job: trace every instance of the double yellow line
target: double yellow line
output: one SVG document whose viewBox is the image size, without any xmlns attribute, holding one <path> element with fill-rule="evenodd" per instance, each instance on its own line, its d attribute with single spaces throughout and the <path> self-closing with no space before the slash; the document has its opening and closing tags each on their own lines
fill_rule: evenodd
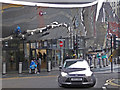
<svg viewBox="0 0 120 90">
<path fill-rule="evenodd" d="M 7 78 L 0 78 L 0 80 L 7 80 L 20 79 L 27 79 L 40 78 L 46 78 L 53 77 L 57 77 L 57 75 L 50 75 L 48 76 L 38 76 L 26 77 L 19 77 Z"/>
<path fill-rule="evenodd" d="M 6 5 L 3 4 L 0 8 L 1 12 L 3 13 L 5 9 L 11 8 L 14 7 L 23 7 L 24 9 L 23 5 L 10 4 L 4 4 Z"/>
<path fill-rule="evenodd" d="M 112 55 L 107 59 L 111 62 L 112 62 L 112 58 L 110 58 L 114 55 Z"/>
<path fill-rule="evenodd" d="M 120 87 L 120 85 L 113 82 L 114 81 L 118 79 L 110 79 L 106 81 L 106 83 L 113 86 L 117 86 Z M 120 79 L 117 80 L 120 81 Z"/>
</svg>

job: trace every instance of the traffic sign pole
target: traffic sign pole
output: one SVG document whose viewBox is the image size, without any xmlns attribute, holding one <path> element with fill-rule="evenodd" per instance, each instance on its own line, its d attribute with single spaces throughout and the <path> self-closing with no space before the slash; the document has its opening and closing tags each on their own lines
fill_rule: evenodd
<svg viewBox="0 0 120 90">
<path fill-rule="evenodd" d="M 59 64 L 63 65 L 63 47 L 62 49 L 63 45 L 63 41 L 61 39 L 59 43 L 59 44 L 61 52 L 61 63 Z"/>
</svg>

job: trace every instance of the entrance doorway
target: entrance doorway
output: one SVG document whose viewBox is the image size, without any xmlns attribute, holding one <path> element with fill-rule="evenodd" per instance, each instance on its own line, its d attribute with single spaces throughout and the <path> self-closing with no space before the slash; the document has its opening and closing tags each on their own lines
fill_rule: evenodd
<svg viewBox="0 0 120 90">
<path fill-rule="evenodd" d="M 32 49 L 31 52 L 31 59 L 36 58 L 37 58 L 37 56 L 36 49 Z"/>
<path fill-rule="evenodd" d="M 46 69 L 47 67 L 47 58 L 46 49 L 40 49 L 42 50 L 37 50 L 37 55 L 40 55 L 41 54 L 40 58 L 41 56 L 41 69 Z"/>
</svg>

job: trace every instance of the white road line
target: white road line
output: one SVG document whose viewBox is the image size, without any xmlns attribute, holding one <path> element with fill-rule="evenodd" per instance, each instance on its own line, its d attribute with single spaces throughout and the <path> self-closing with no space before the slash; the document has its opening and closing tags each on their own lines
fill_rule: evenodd
<svg viewBox="0 0 120 90">
<path fill-rule="evenodd" d="M 107 90 L 107 88 L 106 87 L 102 87 L 103 90 Z"/>
</svg>

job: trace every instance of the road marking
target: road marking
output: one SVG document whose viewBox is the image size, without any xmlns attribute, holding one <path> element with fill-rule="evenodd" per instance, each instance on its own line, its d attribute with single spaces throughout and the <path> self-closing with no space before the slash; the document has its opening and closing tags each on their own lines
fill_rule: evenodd
<svg viewBox="0 0 120 90">
<path fill-rule="evenodd" d="M 23 79 L 36 78 L 44 78 L 53 77 L 57 77 L 57 75 L 52 75 L 50 76 L 39 76 L 27 77 L 19 77 L 7 78 L 0 78 L 0 80 L 6 80 L 19 79 Z"/>
<path fill-rule="evenodd" d="M 107 88 L 106 87 L 102 87 L 103 90 L 107 90 Z"/>
<path fill-rule="evenodd" d="M 3 13 L 5 9 L 11 8 L 14 7 L 20 7 L 24 8 L 23 5 L 18 5 L 12 4 L 8 4 L 6 5 L 2 5 L 4 6 L 0 7 L 1 13 Z"/>
<path fill-rule="evenodd" d="M 120 85 L 116 83 L 112 82 L 116 80 L 120 81 L 120 79 L 108 79 L 110 80 L 106 80 L 106 83 L 110 85 L 120 87 Z"/>
<path fill-rule="evenodd" d="M 106 86 L 109 84 L 107 83 L 103 84 Z"/>
</svg>

